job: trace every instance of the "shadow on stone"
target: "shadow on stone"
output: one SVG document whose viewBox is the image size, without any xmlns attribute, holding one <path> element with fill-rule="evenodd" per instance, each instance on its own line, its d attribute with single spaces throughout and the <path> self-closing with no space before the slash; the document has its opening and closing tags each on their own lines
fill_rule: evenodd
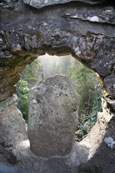
<svg viewBox="0 0 115 173">
<path fill-rule="evenodd" d="M 108 141 L 103 140 L 101 144 L 97 149 L 95 153 L 91 159 L 86 163 L 85 164 L 81 164 L 79 167 L 79 171 L 77 172 L 82 173 L 114 173 L 115 171 L 115 117 L 113 117 L 109 123 L 108 126 L 107 130 L 104 136 L 104 140 L 105 138 L 107 139 L 108 137 Z M 112 139 L 114 140 L 109 140 Z"/>
</svg>

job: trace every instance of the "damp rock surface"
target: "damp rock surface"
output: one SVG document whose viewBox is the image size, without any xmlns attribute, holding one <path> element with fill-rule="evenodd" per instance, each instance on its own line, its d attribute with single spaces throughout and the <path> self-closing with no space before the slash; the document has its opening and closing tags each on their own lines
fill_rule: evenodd
<svg viewBox="0 0 115 173">
<path fill-rule="evenodd" d="M 29 121 L 28 122 L 28 133 L 30 141 L 30 147 L 33 152 L 37 155 L 46 157 L 60 155 L 64 155 L 68 154 L 71 150 L 73 143 L 75 139 L 75 133 L 77 122 L 77 97 L 73 89 L 68 80 L 65 76 L 57 75 L 57 76 L 49 78 L 48 78 L 44 81 L 39 83 L 32 89 L 30 99 Z"/>
</svg>

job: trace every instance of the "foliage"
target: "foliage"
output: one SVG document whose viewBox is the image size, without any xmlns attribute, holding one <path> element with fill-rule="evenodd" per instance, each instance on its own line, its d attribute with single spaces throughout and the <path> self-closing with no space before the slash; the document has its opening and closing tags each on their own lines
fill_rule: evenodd
<svg viewBox="0 0 115 173">
<path fill-rule="evenodd" d="M 20 110 L 22 112 L 23 116 L 24 119 L 27 120 L 28 113 L 29 107 L 29 90 L 28 83 L 25 81 L 24 80 L 20 80 L 17 85 L 17 90 L 18 102 L 17 106 Z"/>
<path fill-rule="evenodd" d="M 90 130 L 91 128 L 95 123 L 97 119 L 97 114 L 100 110 L 101 112 L 101 87 L 98 80 L 97 81 L 97 77 L 95 73 L 80 63 L 76 61 L 75 61 L 69 73 L 69 77 L 74 81 L 76 85 L 76 89 L 80 96 L 80 103 L 78 112 L 79 116 L 79 128 L 82 136 L 86 135 Z"/>
<path fill-rule="evenodd" d="M 80 136 L 82 137 L 88 133 L 93 125 L 95 124 L 97 117 L 97 113 L 102 110 L 101 109 L 101 87 L 97 78 L 96 74 L 77 61 L 70 61 L 70 57 L 63 57 L 61 62 L 60 62 L 58 66 L 55 62 L 52 67 L 48 68 L 49 63 L 48 64 L 45 60 L 46 64 L 45 66 L 47 69 L 47 73 L 48 73 L 48 69 L 50 70 L 50 75 L 54 75 L 58 73 L 62 73 L 66 75 L 68 74 L 68 76 L 75 84 L 77 93 L 80 95 L 80 101 L 78 113 L 79 115 L 79 127 L 77 132 L 79 131 Z M 38 59 L 34 61 L 34 62 L 27 66 L 22 75 L 21 79 L 18 84 L 17 87 L 17 94 L 19 98 L 18 107 L 21 111 L 25 119 L 27 120 L 28 111 L 29 107 L 29 88 L 33 87 L 38 81 L 43 79 L 43 68 L 41 65 L 39 60 Z M 47 74 L 46 75 L 47 78 Z"/>
<path fill-rule="evenodd" d="M 33 87 L 35 84 L 36 83 L 38 82 L 38 69 L 41 68 L 40 63 L 38 59 L 35 60 L 35 61 L 28 65 L 26 67 L 23 73 L 22 72 L 22 76 L 21 79 L 25 81 L 27 81 L 27 82 L 29 86 L 29 88 Z"/>
<path fill-rule="evenodd" d="M 38 75 L 39 71 L 42 71 L 42 68 L 38 59 L 37 58 L 34 62 L 26 66 L 26 67 L 23 73 L 22 74 L 21 79 L 18 83 L 17 86 L 17 90 L 18 102 L 17 106 L 20 110 L 22 113 L 24 119 L 26 120 L 28 119 L 29 103 L 29 89 L 35 85 L 36 82 L 37 84 L 38 80 Z"/>
</svg>

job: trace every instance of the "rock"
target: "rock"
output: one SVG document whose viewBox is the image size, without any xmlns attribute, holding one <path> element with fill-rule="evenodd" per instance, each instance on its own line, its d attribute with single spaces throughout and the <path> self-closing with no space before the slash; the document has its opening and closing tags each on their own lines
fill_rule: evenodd
<svg viewBox="0 0 115 173">
<path fill-rule="evenodd" d="M 80 2 L 82 2 L 92 4 L 99 4 L 105 1 L 106 0 L 23 0 L 24 3 L 36 8 L 39 8 L 37 9 L 47 6 L 59 4 L 62 4 L 74 1 L 77 2 L 75 1 Z"/>
<path fill-rule="evenodd" d="M 22 171 L 13 167 L 6 165 L 2 163 L 0 163 L 0 173 L 2 170 L 2 173 L 24 173 L 24 171 Z"/>
<path fill-rule="evenodd" d="M 20 74 L 24 69 L 27 64 L 32 62 L 37 56 L 45 54 L 46 52 L 53 55 L 62 55 L 71 54 L 78 60 L 82 62 L 91 69 L 98 73 L 102 81 L 104 87 L 109 94 L 110 98 L 114 99 L 115 95 L 114 79 L 115 49 L 115 10 L 114 5 L 110 4 L 94 5 L 89 5 L 85 3 L 77 3 L 75 6 L 75 2 L 65 3 L 64 5 L 50 6 L 50 8 L 46 8 L 39 10 L 34 9 L 36 8 L 28 8 L 24 5 L 23 1 L 8 1 L 14 4 L 14 10 L 8 9 L 4 7 L 0 6 L 1 15 L 0 22 L 0 101 L 5 100 L 15 92 L 15 85 L 20 78 Z M 59 1 L 47 1 L 55 3 L 54 2 L 59 4 Z M 83 2 L 91 2 L 91 1 L 86 1 Z M 29 3 L 31 1 L 25 1 Z M 98 1 L 92 1 L 93 3 Z M 9 14 L 10 16 L 10 22 L 9 19 Z M 112 106 L 115 111 L 114 106 Z"/>
<path fill-rule="evenodd" d="M 31 149 L 36 155 L 46 157 L 60 155 L 64 155 L 68 154 L 71 150 L 75 138 L 76 123 L 77 97 L 73 89 L 68 80 L 65 76 L 57 75 L 56 76 L 49 78 L 48 78 L 44 81 L 39 83 L 32 89 L 30 99 L 29 121 L 28 122 L 28 133 L 30 141 L 30 147 Z"/>
<path fill-rule="evenodd" d="M 80 142 L 75 142 L 70 153 L 68 155 L 64 156 L 58 156 L 47 158 L 40 157 L 33 155 L 35 154 L 30 151 L 29 141 L 24 139 L 20 142 L 19 143 L 15 143 L 11 151 L 9 152 L 8 153 L 7 147 L 1 146 L 1 143 L 0 146 L 0 162 L 4 162 L 7 164 L 12 164 L 16 172 L 16 168 L 18 168 L 18 170 L 25 170 L 21 172 L 28 173 L 39 173 L 37 172 L 44 173 L 54 173 L 54 169 L 56 173 L 79 173 L 82 169 L 82 173 L 83 172 L 87 170 L 90 172 L 96 172 L 101 169 L 103 173 L 114 172 L 115 168 L 114 162 L 115 158 L 115 152 L 114 147 L 115 135 L 114 130 L 115 132 L 115 116 L 113 116 L 109 114 L 109 110 L 107 108 L 103 111 L 105 112 L 100 112 L 99 115 L 98 119 L 95 125 L 91 130 L 87 137 L 85 138 Z M 9 172 L 7 173 L 9 173 L 11 169 L 13 173 L 13 168 L 0 164 L 0 171 L 9 168 Z M 104 139 L 108 139 L 109 137 L 109 140 L 107 140 L 107 144 L 113 144 L 111 148 L 107 146 Z M 12 130 L 13 126 L 11 126 L 11 132 Z"/>
<path fill-rule="evenodd" d="M 8 99 L 9 100 L 0 103 L 0 143 L 4 144 L 4 146 L 11 147 L 12 147 L 23 140 L 28 138 L 27 137 L 25 127 L 25 122 L 20 111 L 19 111 L 15 105 L 16 103 L 16 98 L 15 96 Z"/>
<path fill-rule="evenodd" d="M 115 65 L 115 14 L 114 1 L 105 1 L 108 3 L 103 3 L 100 5 L 89 5 L 85 3 L 76 3 L 74 2 L 62 4 L 53 5 L 48 8 L 46 8 L 39 10 L 34 8 L 30 8 L 21 1 L 17 0 L 18 1 L 10 0 L 9 1 L 3 0 L 0 3 L 0 102 L 9 98 L 15 91 L 15 86 L 19 79 L 22 72 L 27 64 L 31 63 L 37 57 L 46 53 L 53 55 L 64 55 L 71 54 L 78 60 L 91 69 L 98 73 L 104 88 L 108 92 L 104 92 L 104 98 L 108 111 L 109 115 L 115 114 Z M 105 122 L 106 122 L 104 118 L 98 131 L 94 129 L 88 144 L 94 146 L 93 158 L 89 159 L 91 160 L 90 168 L 100 165 L 103 173 L 107 173 L 115 170 L 114 162 L 115 158 L 115 155 L 111 149 L 105 143 L 100 146 L 101 150 L 99 149 L 99 145 L 101 130 L 103 131 Z M 56 168 L 57 173 L 61 172 L 72 172 L 65 164 L 63 168 L 64 171 L 61 170 L 61 163 L 63 166 L 63 161 L 61 160 L 57 166 L 57 160 L 49 163 L 48 167 L 44 164 L 38 165 L 39 169 L 37 172 L 41 172 L 41 165 L 45 173 L 49 171 L 51 173 Z M 19 147 L 18 152 L 23 161 L 22 165 L 26 165 L 26 169 L 31 169 L 34 164 L 35 168 L 39 161 L 35 159 L 30 161 L 32 157 L 26 155 L 22 147 Z M 104 137 L 112 137 L 115 142 L 115 119 L 108 127 L 108 131 L 111 133 Z M 100 170 L 91 170 L 88 172 L 100 172 Z M 28 149 L 29 145 L 24 144 L 24 148 Z M 7 114 L 10 107 L 11 109 L 11 104 L 7 109 Z M 0 110 L 3 110 L 3 108 L 1 104 Z M 95 144 L 98 145 L 95 151 Z M 76 168 L 72 171 L 76 173 Z M 11 134 L 9 130 L 7 134 Z M 15 114 L 17 111 L 15 107 Z M 103 115 L 107 117 L 106 113 Z M 95 141 L 97 137 L 99 140 Z M 11 130 L 8 126 L 7 128 Z M 96 155 L 96 151 L 98 151 Z"/>
<path fill-rule="evenodd" d="M 104 141 L 106 145 L 112 149 L 115 148 L 115 142 L 112 137 L 105 137 Z"/>
<path fill-rule="evenodd" d="M 81 164 L 81 166 L 79 172 L 85 172 L 87 169 L 87 172 L 92 172 L 90 173 L 96 172 L 94 173 L 101 172 L 106 173 L 111 172 L 109 173 L 114 173 L 115 167 L 114 161 L 115 159 L 115 132 L 115 116 L 111 117 L 111 115 L 110 114 L 106 115 L 104 111 L 102 114 L 103 114 L 101 119 L 99 118 L 96 124 L 86 138 L 80 143 L 83 143 L 91 146 L 91 145 L 93 146 L 89 148 L 91 149 L 89 152 L 90 153 L 88 157 L 89 159 L 85 164 Z M 109 120 L 107 116 L 109 116 L 110 120 L 109 122 Z M 92 148 L 94 151 L 94 153 L 92 153 Z M 105 119 L 107 120 L 104 120 Z"/>
</svg>

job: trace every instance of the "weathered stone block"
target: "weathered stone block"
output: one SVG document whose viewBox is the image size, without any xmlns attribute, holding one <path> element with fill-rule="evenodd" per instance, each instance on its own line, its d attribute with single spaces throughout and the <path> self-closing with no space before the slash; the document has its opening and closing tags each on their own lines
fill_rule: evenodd
<svg viewBox="0 0 115 173">
<path fill-rule="evenodd" d="M 72 147 L 75 138 L 75 134 L 77 118 L 77 97 L 75 94 L 74 90 L 65 76 L 57 75 L 54 77 L 52 77 L 40 82 L 39 84 L 32 89 L 30 97 L 31 102 L 30 103 L 29 117 L 28 126 L 28 132 L 30 141 L 30 145 L 31 149 L 36 155 L 46 157 L 58 155 L 65 155 L 69 153 Z"/>
</svg>

